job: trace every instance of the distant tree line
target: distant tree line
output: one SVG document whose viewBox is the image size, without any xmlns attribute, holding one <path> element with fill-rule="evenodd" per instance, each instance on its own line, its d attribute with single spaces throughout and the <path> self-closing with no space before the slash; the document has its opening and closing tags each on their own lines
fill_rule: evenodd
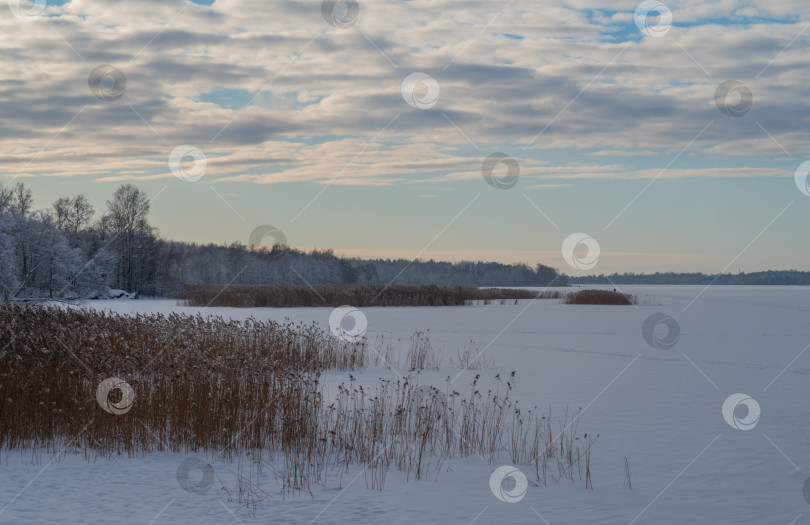
<svg viewBox="0 0 810 525">
<path fill-rule="evenodd" d="M 591 284 L 660 285 L 668 284 L 675 285 L 707 285 L 711 283 L 719 285 L 810 285 L 810 271 L 785 270 L 781 271 L 770 270 L 758 272 L 730 274 L 707 274 L 698 272 L 690 273 L 677 273 L 673 272 L 644 274 L 629 273 L 605 275 L 603 274 L 586 276 L 568 277 L 568 283 L 573 284 Z"/>
<path fill-rule="evenodd" d="M 105 297 L 112 288 L 149 296 L 177 296 L 186 284 L 406 284 L 433 284 L 487 286 L 525 286 L 566 285 L 566 277 L 550 267 L 480 262 L 411 261 L 403 259 L 363 259 L 339 257 L 329 250 L 307 252 L 282 245 L 257 247 L 236 243 L 229 246 L 209 244 L 205 245 L 161 239 L 148 220 L 150 204 L 144 191 L 130 184 L 119 186 L 99 217 L 84 195 L 58 198 L 49 209 L 34 210 L 32 191 L 20 182 L 13 186 L 0 186 L 0 295 L 5 299 L 44 298 L 86 298 Z"/>
<path fill-rule="evenodd" d="M 542 265 L 532 268 L 523 264 L 505 264 L 489 262 L 465 262 L 417 261 L 402 259 L 365 259 L 338 257 L 330 250 L 315 250 L 308 252 L 280 245 L 256 249 L 239 243 L 225 246 L 211 244 L 203 245 L 173 241 L 163 241 L 157 274 L 160 295 L 176 295 L 184 284 L 354 284 L 432 284 L 486 286 L 544 286 L 550 283 L 565 285 L 565 278 L 552 268 Z"/>
</svg>

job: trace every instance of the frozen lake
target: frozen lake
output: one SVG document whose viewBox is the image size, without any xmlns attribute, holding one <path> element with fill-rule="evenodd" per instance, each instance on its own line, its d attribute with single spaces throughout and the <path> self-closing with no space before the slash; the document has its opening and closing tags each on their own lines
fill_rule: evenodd
<svg viewBox="0 0 810 525">
<path fill-rule="evenodd" d="M 283 498 L 280 493 L 260 503 L 254 518 L 217 488 L 201 495 L 182 490 L 175 477 L 178 466 L 188 455 L 154 454 L 145 458 L 102 459 L 91 463 L 74 456 L 49 464 L 47 458 L 32 466 L 30 454 L 3 452 L 0 470 L 0 523 L 810 523 L 810 493 L 803 495 L 803 486 L 810 476 L 810 287 L 626 286 L 619 289 L 639 296 L 639 306 L 568 306 L 556 300 L 520 301 L 519 304 L 466 306 L 466 307 L 362 308 L 368 321 L 368 337 L 373 346 L 378 337 L 401 342 L 402 353 L 414 332 L 429 330 L 429 339 L 443 358 L 440 370 L 420 373 L 419 381 L 468 392 L 472 378 L 479 373 L 484 384 L 517 371 L 514 396 L 525 407 L 538 406 L 555 420 L 582 408 L 578 431 L 599 436 L 592 458 L 593 491 L 586 491 L 582 483 L 528 487 L 524 498 L 514 503 L 500 502 L 488 486 L 492 470 L 508 461 L 483 462 L 477 456 L 445 462 L 428 480 L 406 482 L 404 473 L 391 469 L 383 492 L 367 488 L 364 474 L 356 469 L 313 488 L 312 493 Z M 317 322 L 327 329 L 331 308 L 256 309 L 178 307 L 176 300 L 118 300 L 87 303 L 90 307 L 125 312 L 197 312 L 241 319 L 252 316 L 259 319 Z M 359 382 L 373 386 L 379 378 L 394 379 L 407 372 L 383 367 L 350 372 Z M 457 364 L 459 353 L 470 348 L 483 351 L 487 364 L 482 370 L 462 371 Z M 744 406 L 723 414 L 723 404 L 733 394 L 747 394 Z M 215 471 L 227 483 L 232 483 L 234 466 L 227 463 L 214 463 Z M 326 374 L 327 393 L 350 373 L 332 372 Z M 643 333 L 646 319 L 661 313 L 656 329 Z M 632 490 L 625 488 L 625 459 L 630 463 Z M 396 363 L 398 343 L 389 357 Z"/>
</svg>

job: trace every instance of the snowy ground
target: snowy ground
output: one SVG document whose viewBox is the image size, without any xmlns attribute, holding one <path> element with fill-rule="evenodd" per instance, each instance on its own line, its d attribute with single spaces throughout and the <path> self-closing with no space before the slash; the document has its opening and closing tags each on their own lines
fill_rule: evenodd
<svg viewBox="0 0 810 525">
<path fill-rule="evenodd" d="M 48 456 L 32 463 L 31 453 L 3 452 L 0 470 L 0 523 L 413 523 L 670 523 L 777 524 L 810 523 L 810 494 L 803 496 L 804 483 L 810 476 L 810 350 L 810 287 L 720 287 L 658 286 L 627 286 L 621 290 L 642 295 L 645 303 L 637 307 L 565 305 L 555 301 L 524 301 L 520 304 L 438 308 L 365 308 L 370 340 L 381 334 L 403 340 L 403 350 L 413 331 L 430 329 L 430 341 L 445 353 L 441 371 L 421 374 L 420 381 L 442 385 L 449 375 L 455 389 L 466 391 L 475 372 L 488 381 L 497 373 L 518 372 L 515 396 L 525 405 L 551 406 L 552 419 L 582 407 L 579 431 L 600 435 L 592 460 L 594 491 L 586 491 L 582 482 L 530 487 L 518 503 L 500 502 L 489 489 L 490 473 L 503 462 L 486 463 L 475 457 L 446 462 L 425 481 L 406 480 L 404 472 L 389 471 L 383 492 L 367 488 L 365 475 L 356 469 L 294 498 L 277 494 L 259 504 L 255 518 L 225 494 L 218 479 L 204 495 L 183 490 L 175 477 L 186 455 L 166 454 L 90 462 L 71 455 L 51 464 Z M 248 317 L 313 321 L 328 326 L 330 308 L 250 309 L 209 308 L 204 313 L 237 318 Z M 727 423 L 721 411 L 724 401 L 735 392 L 749 394 L 759 405 L 762 415 L 754 428 L 740 431 Z M 641 333 L 645 319 L 659 311 L 673 317 L 681 329 L 676 345 L 666 350 L 650 347 Z M 201 311 L 166 300 L 98 301 L 88 306 L 123 311 Z M 471 341 L 485 352 L 496 368 L 460 374 L 450 360 Z M 380 377 L 396 378 L 396 372 L 382 368 L 352 373 L 362 382 L 372 384 Z M 216 476 L 232 491 L 234 464 L 214 463 Z M 625 489 L 625 456 L 631 467 L 632 490 Z M 328 382 L 331 386 L 345 379 L 348 374 L 329 373 Z M 747 418 L 744 407 L 734 413 L 741 427 Z M 665 338 L 666 329 L 660 325 L 655 336 Z"/>
</svg>

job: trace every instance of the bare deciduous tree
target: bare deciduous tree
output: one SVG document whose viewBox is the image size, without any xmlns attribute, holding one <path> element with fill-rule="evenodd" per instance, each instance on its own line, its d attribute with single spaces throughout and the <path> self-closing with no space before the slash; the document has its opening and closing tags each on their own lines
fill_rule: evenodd
<svg viewBox="0 0 810 525">
<path fill-rule="evenodd" d="M 117 189 L 112 200 L 107 201 L 107 212 L 102 219 L 102 226 L 110 237 L 110 243 L 117 255 L 116 285 L 128 291 L 140 291 L 149 268 L 155 262 L 149 258 L 153 255 L 155 240 L 154 229 L 150 226 L 147 219 L 150 208 L 150 203 L 144 191 L 131 184 L 125 184 Z"/>
</svg>

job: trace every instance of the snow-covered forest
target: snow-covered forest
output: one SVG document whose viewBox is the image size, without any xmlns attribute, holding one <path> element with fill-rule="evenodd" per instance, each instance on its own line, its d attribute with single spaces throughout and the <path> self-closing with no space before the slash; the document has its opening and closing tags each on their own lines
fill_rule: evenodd
<svg viewBox="0 0 810 525">
<path fill-rule="evenodd" d="M 0 292 L 4 298 L 104 298 L 112 288 L 150 296 L 174 296 L 187 284 L 325 284 L 348 283 L 457 284 L 487 286 L 542 286 L 552 282 L 556 285 L 565 284 L 565 278 L 549 267 L 480 262 L 448 262 L 381 259 L 372 260 L 338 257 L 330 250 L 305 252 L 285 245 L 251 246 L 238 242 L 228 246 L 195 244 L 161 239 L 158 231 L 149 221 L 150 203 L 144 191 L 131 184 L 120 185 L 102 211 L 95 210 L 84 195 L 60 197 L 48 208 L 35 209 L 33 192 L 22 183 L 0 188 Z"/>
</svg>

